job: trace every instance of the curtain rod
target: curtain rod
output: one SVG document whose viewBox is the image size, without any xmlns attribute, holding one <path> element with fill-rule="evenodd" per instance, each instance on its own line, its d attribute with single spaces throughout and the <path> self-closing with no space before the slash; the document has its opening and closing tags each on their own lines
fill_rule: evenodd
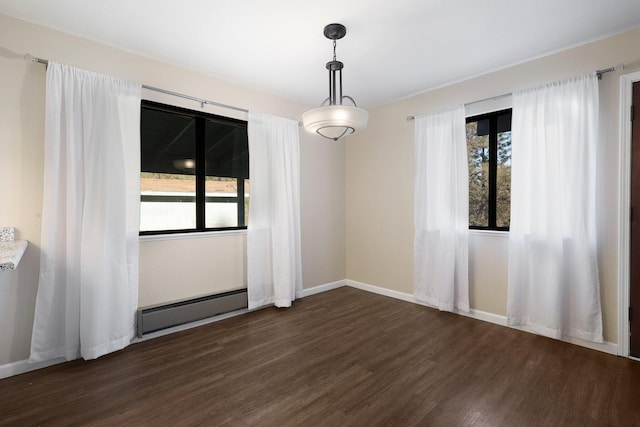
<svg viewBox="0 0 640 427">
<path fill-rule="evenodd" d="M 142 88 L 166 94 L 173 96 L 179 97 L 201 103 L 201 109 L 206 104 L 247 113 L 249 112 L 249 110 L 229 105 L 203 99 L 159 88 L 142 84 Z M 48 60 L 35 57 L 29 54 L 24 55 L 25 60 L 46 65 L 50 62 Z"/>
<path fill-rule="evenodd" d="M 597 75 L 599 80 L 601 79 L 603 74 L 615 71 L 624 69 L 624 65 L 620 64 L 609 68 L 598 70 L 595 72 Z M 494 100 L 508 96 L 512 95 L 512 93 L 507 93 L 505 94 L 499 95 L 466 103 L 463 105 L 467 106 L 478 103 L 490 100 Z M 405 117 L 407 121 L 411 121 L 415 120 L 415 115 Z"/>
</svg>

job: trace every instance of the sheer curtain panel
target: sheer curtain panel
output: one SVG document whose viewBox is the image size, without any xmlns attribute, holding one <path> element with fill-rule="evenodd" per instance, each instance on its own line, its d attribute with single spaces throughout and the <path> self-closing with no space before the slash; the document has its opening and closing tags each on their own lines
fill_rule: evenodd
<svg viewBox="0 0 640 427">
<path fill-rule="evenodd" d="M 415 173 L 414 216 L 415 226 L 414 249 L 414 295 L 417 300 L 437 307 L 441 310 L 447 311 L 460 310 L 469 312 L 468 281 L 468 179 L 469 181 L 464 107 L 460 106 L 453 110 L 415 117 Z"/>
<path fill-rule="evenodd" d="M 596 150 L 598 135 L 598 81 L 596 73 L 517 93 L 513 95 L 511 221 L 509 243 L 508 299 L 507 316 L 509 325 L 527 325 L 535 332 L 555 338 L 566 336 L 602 343 L 602 325 L 597 258 L 595 214 L 596 176 Z"/>
<path fill-rule="evenodd" d="M 248 131 L 250 179 L 251 181 L 249 219 L 247 238 L 247 260 L 248 308 L 252 309 L 271 304 L 280 307 L 289 307 L 296 298 L 302 296 L 301 251 L 300 240 L 300 215 L 299 126 L 296 121 L 257 113 L 249 113 Z"/>
<path fill-rule="evenodd" d="M 139 173 L 140 167 L 139 147 L 140 107 L 140 85 L 50 62 L 46 74 L 44 189 L 41 238 L 41 261 L 30 357 L 33 362 L 63 357 L 69 360 L 77 358 L 92 359 L 127 346 L 134 335 L 138 288 Z"/>
</svg>

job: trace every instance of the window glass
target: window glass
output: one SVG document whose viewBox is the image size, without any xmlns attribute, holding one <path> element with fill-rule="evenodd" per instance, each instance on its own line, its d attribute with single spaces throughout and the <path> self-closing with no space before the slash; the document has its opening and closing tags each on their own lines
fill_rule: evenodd
<svg viewBox="0 0 640 427">
<path fill-rule="evenodd" d="M 248 216 L 248 165 L 249 161 L 247 130 L 246 122 L 146 101 L 143 100 L 141 114 L 141 223 L 140 230 L 142 234 L 246 228 Z"/>
<path fill-rule="evenodd" d="M 508 230 L 510 221 L 511 153 L 511 109 L 467 118 L 466 130 L 469 170 L 469 228 Z"/>
<path fill-rule="evenodd" d="M 195 209 L 196 183 L 195 176 L 195 120 L 190 117 L 162 111 L 145 109 L 141 115 L 141 218 L 140 231 L 195 228 L 196 224 Z"/>
<path fill-rule="evenodd" d="M 206 217 L 206 228 L 234 227 L 238 225 L 238 217 L 237 194 L 238 180 L 234 178 L 218 177 L 206 176 L 206 203 L 205 207 Z"/>
<path fill-rule="evenodd" d="M 215 120 L 206 120 L 206 129 L 205 157 L 206 167 L 206 187 L 205 222 L 207 228 L 233 227 L 246 224 L 244 182 L 248 177 L 248 145 L 246 128 L 231 125 Z"/>
<path fill-rule="evenodd" d="M 489 119 L 475 121 L 468 122 L 466 126 L 467 144 L 469 167 L 469 222 L 470 226 L 488 227 L 489 201 Z"/>
</svg>

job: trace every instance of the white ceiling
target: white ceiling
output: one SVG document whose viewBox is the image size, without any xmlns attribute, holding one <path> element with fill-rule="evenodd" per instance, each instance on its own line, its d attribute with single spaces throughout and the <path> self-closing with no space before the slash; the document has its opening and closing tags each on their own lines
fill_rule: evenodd
<svg viewBox="0 0 640 427">
<path fill-rule="evenodd" d="M 640 0 L 346 0 L 340 1 L 256 0 L 0 0 L 0 13 L 33 22 L 149 57 L 203 72 L 226 80 L 312 105 L 319 104 L 328 94 L 328 80 L 325 63 L 332 58 L 332 42 L 323 36 L 323 28 L 327 23 L 340 22 L 347 27 L 347 36 L 337 42 L 337 59 L 345 63 L 343 74 L 344 94 L 354 97 L 360 106 L 369 108 L 407 97 L 416 93 L 482 74 L 640 26 Z"/>
</svg>

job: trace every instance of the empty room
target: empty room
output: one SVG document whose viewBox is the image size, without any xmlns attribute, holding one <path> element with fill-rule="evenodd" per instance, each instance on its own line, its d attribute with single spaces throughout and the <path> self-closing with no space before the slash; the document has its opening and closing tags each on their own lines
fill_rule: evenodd
<svg viewBox="0 0 640 427">
<path fill-rule="evenodd" d="M 0 414 L 0 426 L 43 425 L 496 426 L 640 425 L 640 214 L 640 108 L 640 3 L 636 0 L 353 1 L 326 3 L 279 0 L 153 2 L 0 0 Z"/>
</svg>

